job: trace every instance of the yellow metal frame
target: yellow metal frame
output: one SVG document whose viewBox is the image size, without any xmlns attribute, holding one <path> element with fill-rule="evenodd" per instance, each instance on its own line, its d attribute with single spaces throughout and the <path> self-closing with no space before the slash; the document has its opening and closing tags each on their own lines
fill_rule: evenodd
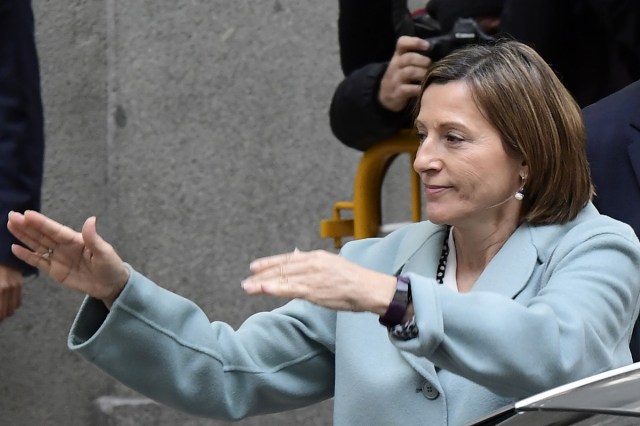
<svg viewBox="0 0 640 426">
<path fill-rule="evenodd" d="M 422 208 L 420 191 L 421 187 L 419 177 L 412 167 L 418 145 L 418 138 L 413 130 L 403 130 L 398 135 L 378 143 L 364 152 L 357 169 L 354 181 L 353 201 L 339 201 L 334 204 L 332 218 L 320 220 L 320 237 L 325 238 L 333 238 L 336 249 L 342 247 L 342 237 L 352 236 L 356 239 L 377 236 L 382 223 L 381 206 L 381 190 L 385 175 L 390 165 L 398 155 L 406 153 L 410 155 L 410 170 L 412 221 L 416 222 L 420 221 Z M 353 219 L 342 219 L 341 214 L 342 210 L 351 210 L 353 214 Z"/>
</svg>

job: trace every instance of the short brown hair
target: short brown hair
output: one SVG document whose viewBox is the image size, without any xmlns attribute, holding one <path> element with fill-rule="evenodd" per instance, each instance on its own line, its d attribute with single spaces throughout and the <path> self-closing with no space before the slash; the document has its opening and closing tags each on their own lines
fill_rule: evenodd
<svg viewBox="0 0 640 426">
<path fill-rule="evenodd" d="M 521 155 L 530 170 L 526 180 L 521 219 L 533 223 L 563 223 L 575 218 L 579 212 L 591 199 L 593 191 L 585 147 L 585 132 L 581 112 L 576 102 L 543 59 L 531 48 L 522 43 L 511 40 L 501 40 L 491 44 L 468 46 L 457 50 L 432 65 L 422 84 L 420 99 L 426 88 L 432 84 L 443 84 L 453 81 L 463 81 L 467 83 L 480 110 L 499 132 L 506 147 Z"/>
</svg>

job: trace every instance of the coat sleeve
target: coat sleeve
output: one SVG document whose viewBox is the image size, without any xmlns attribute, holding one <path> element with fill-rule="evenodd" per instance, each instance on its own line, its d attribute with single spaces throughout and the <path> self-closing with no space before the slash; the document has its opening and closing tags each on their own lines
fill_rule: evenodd
<svg viewBox="0 0 640 426">
<path fill-rule="evenodd" d="M 332 132 L 345 145 L 361 151 L 365 151 L 376 143 L 392 136 L 402 129 L 412 127 L 413 102 L 402 111 L 397 113 L 386 110 L 378 103 L 377 96 L 381 80 L 388 63 L 373 63 L 365 66 L 347 76 L 337 87 L 331 102 L 329 113 Z"/>
<path fill-rule="evenodd" d="M 129 387 L 161 403 L 195 415 L 230 420 L 235 420 L 250 416 L 302 407 L 331 397 L 334 389 L 334 356 L 335 312 L 301 301 L 294 301 L 274 311 L 259 313 L 249 317 L 236 331 L 223 322 L 210 322 L 202 311 L 192 302 L 161 288 L 132 269 L 130 279 L 109 313 L 100 301 L 89 298 L 85 300 L 69 335 L 69 347 Z"/>
<path fill-rule="evenodd" d="M 15 258 L 10 249 L 11 243 L 19 243 L 6 229 L 8 211 L 40 210 L 40 193 L 42 180 L 44 147 L 43 119 L 38 62 L 34 38 L 34 25 L 30 1 L 8 1 L 0 3 L 0 248 L 0 264 L 12 266 L 26 273 L 35 273 L 36 270 Z"/>
<path fill-rule="evenodd" d="M 480 291 L 460 294 L 435 284 L 435 280 L 410 274 L 416 319 L 420 335 L 415 339 L 404 342 L 392 339 L 399 348 L 428 358 L 436 365 L 472 380 L 499 394 L 522 398 L 559 385 L 631 363 L 628 344 L 632 328 L 638 313 L 640 251 L 637 240 L 630 232 L 626 235 L 601 229 L 569 244 L 559 244 L 548 263 L 540 267 L 539 289 L 531 297 L 519 295 L 512 299 L 503 295 Z"/>
</svg>

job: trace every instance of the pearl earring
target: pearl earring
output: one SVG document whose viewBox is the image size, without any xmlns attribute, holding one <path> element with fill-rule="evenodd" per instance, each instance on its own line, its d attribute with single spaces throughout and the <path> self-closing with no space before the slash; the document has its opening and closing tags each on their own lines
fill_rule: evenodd
<svg viewBox="0 0 640 426">
<path fill-rule="evenodd" d="M 517 191 L 514 196 L 518 201 L 522 201 L 524 197 L 524 187 L 526 179 L 526 177 L 522 176 L 520 176 L 522 180 L 522 184 L 520 188 Z"/>
</svg>

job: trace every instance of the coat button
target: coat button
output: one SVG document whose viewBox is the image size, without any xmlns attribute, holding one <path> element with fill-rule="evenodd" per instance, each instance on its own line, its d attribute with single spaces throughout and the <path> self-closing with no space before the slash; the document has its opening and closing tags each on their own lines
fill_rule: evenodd
<svg viewBox="0 0 640 426">
<path fill-rule="evenodd" d="M 429 399 L 430 400 L 434 400 L 439 397 L 439 392 L 429 381 L 425 381 L 422 385 L 422 386 L 421 390 L 425 398 Z"/>
</svg>

